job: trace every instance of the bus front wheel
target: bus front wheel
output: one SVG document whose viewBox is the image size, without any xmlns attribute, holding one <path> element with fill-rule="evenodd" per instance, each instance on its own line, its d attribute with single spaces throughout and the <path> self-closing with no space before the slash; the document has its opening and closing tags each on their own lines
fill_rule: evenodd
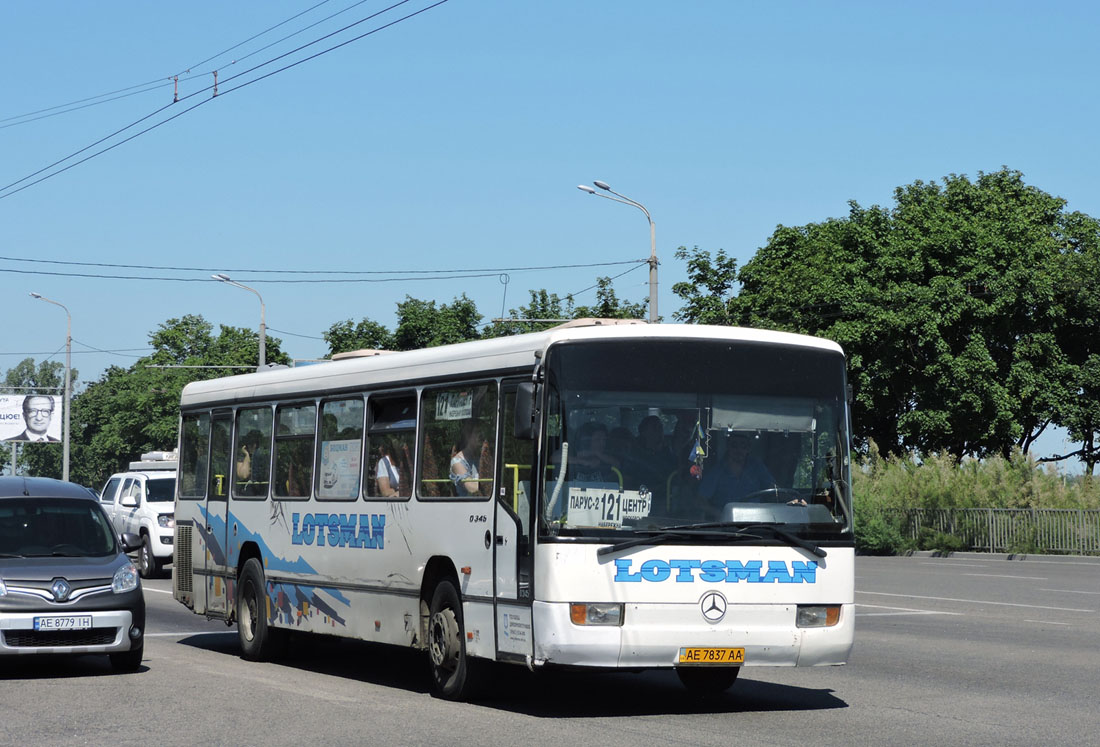
<svg viewBox="0 0 1100 747">
<path fill-rule="evenodd" d="M 445 579 L 437 585 L 432 596 L 428 632 L 428 650 L 430 660 L 432 695 L 449 700 L 469 699 L 474 695 L 478 681 L 478 665 L 467 657 L 461 603 L 457 590 L 451 581 Z"/>
<path fill-rule="evenodd" d="M 265 661 L 276 657 L 280 651 L 283 632 L 270 627 L 267 618 L 267 597 L 263 570 L 258 559 L 250 558 L 245 562 L 237 587 L 237 624 L 242 658 L 251 661 Z"/>
<path fill-rule="evenodd" d="M 701 694 L 719 694 L 729 689 L 735 682 L 740 671 L 740 667 L 680 667 L 675 670 L 682 684 L 691 692 Z"/>
</svg>

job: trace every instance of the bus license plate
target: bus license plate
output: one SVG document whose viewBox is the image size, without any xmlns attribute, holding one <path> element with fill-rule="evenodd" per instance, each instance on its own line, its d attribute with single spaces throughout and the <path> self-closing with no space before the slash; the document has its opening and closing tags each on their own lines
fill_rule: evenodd
<svg viewBox="0 0 1100 747">
<path fill-rule="evenodd" d="M 35 617 L 33 622 L 35 630 L 43 630 L 47 631 L 54 630 L 86 630 L 92 628 L 92 617 L 89 615 L 81 616 L 43 616 Z"/>
<path fill-rule="evenodd" d="M 744 647 L 735 648 L 725 647 L 684 647 L 679 650 L 679 664 L 706 664 L 739 665 L 744 664 Z"/>
</svg>

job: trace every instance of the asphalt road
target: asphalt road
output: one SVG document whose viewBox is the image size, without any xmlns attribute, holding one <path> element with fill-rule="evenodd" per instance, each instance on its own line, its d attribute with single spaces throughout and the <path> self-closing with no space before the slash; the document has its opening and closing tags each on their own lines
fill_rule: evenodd
<svg viewBox="0 0 1100 747">
<path fill-rule="evenodd" d="M 857 643 L 848 667 L 811 669 L 747 669 L 728 694 L 707 700 L 688 695 L 671 673 L 577 675 L 570 673 L 533 674 L 509 666 L 494 670 L 496 684 L 489 698 L 478 704 L 448 703 L 428 696 L 425 656 L 411 651 L 331 639 L 296 640 L 290 659 L 276 664 L 243 662 L 237 655 L 235 629 L 194 616 L 172 599 L 168 578 L 146 582 L 149 634 L 143 668 L 135 674 L 114 675 L 105 658 L 0 661 L 0 744 L 178 745 L 209 744 L 425 744 L 770 745 L 1100 745 L 1095 702 L 1100 676 L 1100 560 L 963 556 L 857 559 Z"/>
</svg>

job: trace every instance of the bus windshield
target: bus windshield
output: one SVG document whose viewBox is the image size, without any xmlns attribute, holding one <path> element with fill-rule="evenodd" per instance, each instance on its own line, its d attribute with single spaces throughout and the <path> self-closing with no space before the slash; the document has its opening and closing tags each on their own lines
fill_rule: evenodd
<svg viewBox="0 0 1100 747">
<path fill-rule="evenodd" d="M 544 478 L 541 495 L 541 525 L 546 535 L 611 537 L 671 528 L 774 524 L 808 539 L 850 538 L 851 517 L 843 355 L 831 350 L 750 342 L 675 340 L 562 343 L 548 352 Z"/>
</svg>

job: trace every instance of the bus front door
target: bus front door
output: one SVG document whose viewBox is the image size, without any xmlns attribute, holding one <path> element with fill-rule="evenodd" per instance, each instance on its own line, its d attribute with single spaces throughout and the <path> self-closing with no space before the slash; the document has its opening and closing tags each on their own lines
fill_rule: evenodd
<svg viewBox="0 0 1100 747">
<path fill-rule="evenodd" d="M 496 632 L 498 653 L 504 658 L 519 656 L 527 657 L 533 654 L 531 581 L 532 577 L 531 516 L 530 500 L 534 441 L 515 439 L 513 429 L 516 393 L 515 384 L 504 386 L 502 429 L 502 466 L 497 483 L 499 487 L 495 510 L 495 541 L 494 545 Z"/>
<path fill-rule="evenodd" d="M 231 460 L 231 418 L 227 415 L 214 415 L 211 426 L 209 483 L 207 487 L 204 526 L 200 528 L 205 544 L 203 571 L 206 601 L 205 609 L 208 616 L 223 617 L 228 614 L 227 597 L 227 538 L 228 500 Z"/>
</svg>

